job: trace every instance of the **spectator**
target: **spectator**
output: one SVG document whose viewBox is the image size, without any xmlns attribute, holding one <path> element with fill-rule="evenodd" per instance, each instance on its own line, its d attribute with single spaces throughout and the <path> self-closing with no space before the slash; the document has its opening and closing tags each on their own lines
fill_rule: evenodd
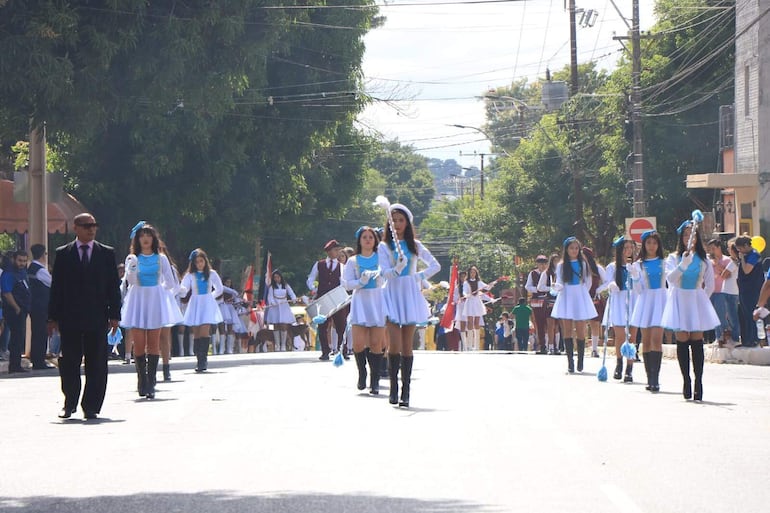
<svg viewBox="0 0 770 513">
<path fill-rule="evenodd" d="M 3 299 L 5 320 L 7 325 L 6 329 L 10 330 L 9 355 L 9 373 L 16 373 L 27 372 L 21 365 L 21 357 L 24 350 L 26 335 L 26 322 L 31 304 L 31 295 L 26 271 L 28 256 L 25 251 L 21 250 L 12 253 L 13 265 L 4 272 L 0 279 L 0 289 Z"/>
<path fill-rule="evenodd" d="M 707 245 L 707 250 L 714 269 L 715 285 L 710 300 L 720 320 L 720 325 L 715 328 L 716 339 L 720 346 L 731 341 L 726 339 L 728 330 L 733 340 L 740 340 L 740 322 L 738 316 L 738 308 L 739 292 L 737 283 L 738 273 L 737 264 L 728 256 L 723 253 L 723 242 L 719 239 L 711 239 Z"/>
<path fill-rule="evenodd" d="M 53 368 L 55 367 L 48 363 L 45 358 L 48 344 L 47 325 L 47 314 L 50 295 L 51 277 L 46 264 L 46 247 L 42 244 L 35 244 L 30 247 L 33 260 L 27 269 L 31 294 L 31 307 L 30 311 L 31 329 L 31 342 L 30 357 L 32 368 L 38 370 Z"/>
<path fill-rule="evenodd" d="M 740 316 L 742 324 L 740 330 L 742 337 L 741 343 L 745 347 L 756 347 L 758 340 L 756 326 L 753 320 L 753 310 L 758 301 L 764 279 L 760 262 L 760 255 L 751 245 L 751 238 L 747 236 L 742 236 L 735 239 L 735 245 L 739 254 L 739 264 L 737 281 L 739 292 Z"/>
<path fill-rule="evenodd" d="M 514 307 L 512 311 L 515 321 L 515 333 L 519 351 L 526 351 L 528 344 L 530 326 L 530 322 L 533 316 L 533 310 L 526 302 L 526 298 L 521 297 L 518 301 L 518 305 Z"/>
</svg>

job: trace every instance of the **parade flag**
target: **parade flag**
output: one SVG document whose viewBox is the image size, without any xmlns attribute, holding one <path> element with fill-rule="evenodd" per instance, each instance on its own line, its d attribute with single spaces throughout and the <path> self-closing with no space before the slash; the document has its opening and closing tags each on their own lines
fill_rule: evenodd
<svg viewBox="0 0 770 513">
<path fill-rule="evenodd" d="M 254 268 L 252 265 L 248 265 L 244 272 L 245 277 L 242 288 L 243 292 L 242 296 L 244 300 L 250 304 L 253 300 L 254 272 Z"/>
<path fill-rule="evenodd" d="M 446 308 L 440 324 L 446 330 L 452 330 L 455 314 L 454 293 L 458 278 L 458 262 L 455 260 L 451 269 L 448 294 L 447 299 Z"/>
</svg>

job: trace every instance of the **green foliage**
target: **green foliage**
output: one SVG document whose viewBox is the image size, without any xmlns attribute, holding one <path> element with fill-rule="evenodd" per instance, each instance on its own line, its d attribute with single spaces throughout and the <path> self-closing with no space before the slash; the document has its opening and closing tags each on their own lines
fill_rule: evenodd
<svg viewBox="0 0 770 513">
<path fill-rule="evenodd" d="M 15 243 L 14 236 L 9 234 L 4 233 L 0 233 L 0 252 L 3 252 L 11 250 L 15 248 Z"/>
</svg>

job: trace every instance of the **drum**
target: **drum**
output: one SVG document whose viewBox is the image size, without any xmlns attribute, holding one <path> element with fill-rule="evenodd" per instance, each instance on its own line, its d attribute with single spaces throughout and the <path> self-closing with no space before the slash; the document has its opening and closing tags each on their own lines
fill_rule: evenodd
<svg viewBox="0 0 770 513">
<path fill-rule="evenodd" d="M 340 285 L 324 294 L 315 301 L 306 307 L 306 312 L 310 319 L 314 318 L 318 315 L 322 315 L 328 318 L 351 302 L 351 297 L 343 286 Z"/>
</svg>

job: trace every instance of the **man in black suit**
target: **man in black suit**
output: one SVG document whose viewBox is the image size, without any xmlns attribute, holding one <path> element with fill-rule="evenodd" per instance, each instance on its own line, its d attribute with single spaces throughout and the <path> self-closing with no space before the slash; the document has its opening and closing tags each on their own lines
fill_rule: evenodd
<svg viewBox="0 0 770 513">
<path fill-rule="evenodd" d="M 49 333 L 58 327 L 61 338 L 61 356 L 58 360 L 62 391 L 65 397 L 64 407 L 59 415 L 60 418 L 69 418 L 76 410 L 81 388 L 80 371 L 81 360 L 85 357 L 85 387 L 81 402 L 86 419 L 95 419 L 101 409 L 106 391 L 108 348 L 106 333 L 109 325 L 113 332 L 118 329 L 121 303 L 120 284 L 113 248 L 96 242 L 95 236 L 98 225 L 91 214 L 81 213 L 74 218 L 75 241 L 57 249 L 53 269 L 48 316 Z"/>
</svg>

